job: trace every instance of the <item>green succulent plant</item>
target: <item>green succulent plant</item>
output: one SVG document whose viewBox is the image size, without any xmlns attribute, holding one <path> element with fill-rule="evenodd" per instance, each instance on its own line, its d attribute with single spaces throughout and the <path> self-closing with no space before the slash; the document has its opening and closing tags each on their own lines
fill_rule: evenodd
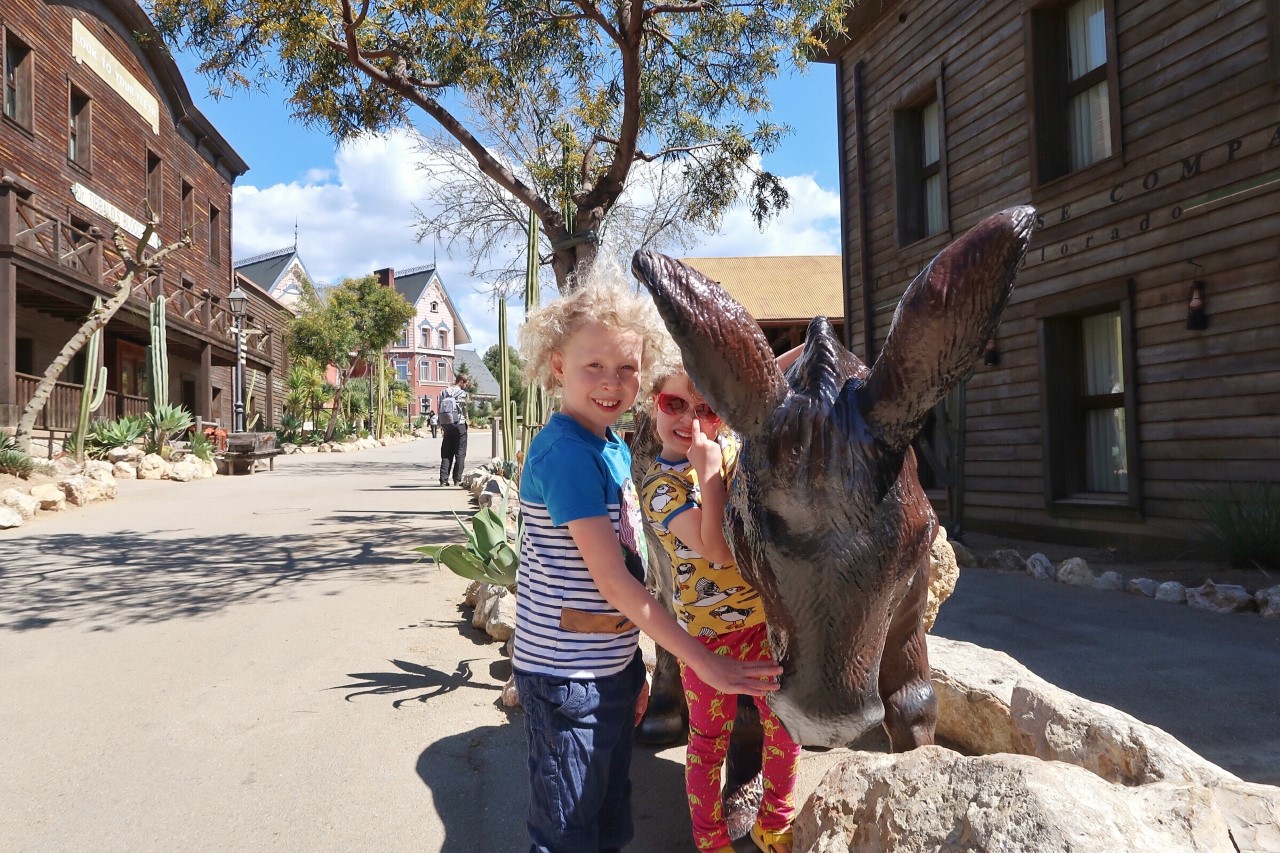
<svg viewBox="0 0 1280 853">
<path fill-rule="evenodd" d="M 425 545 L 411 549 L 441 564 L 465 579 L 506 586 L 515 585 L 519 563 L 518 547 L 523 531 L 523 516 L 518 516 L 514 539 L 508 539 L 507 516 L 508 497 L 504 496 L 499 511 L 486 506 L 470 518 L 470 526 L 455 514 L 456 519 L 467 537 L 467 542 L 441 545 Z"/>
<path fill-rule="evenodd" d="M 36 460 L 24 453 L 15 449 L 0 449 L 0 473 L 17 476 L 23 479 L 28 479 L 36 466 Z"/>
</svg>

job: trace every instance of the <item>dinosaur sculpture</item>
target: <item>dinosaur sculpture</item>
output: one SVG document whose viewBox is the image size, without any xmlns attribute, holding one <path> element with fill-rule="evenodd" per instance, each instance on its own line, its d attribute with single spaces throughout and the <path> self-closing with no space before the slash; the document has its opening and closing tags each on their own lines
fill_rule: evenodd
<svg viewBox="0 0 1280 853">
<path fill-rule="evenodd" d="M 632 270 L 651 292 L 698 389 L 743 442 L 725 527 L 740 570 L 762 595 L 772 646 L 784 670 L 779 691 L 768 700 L 792 736 L 805 745 L 845 746 L 882 722 L 895 752 L 933 742 L 936 712 L 921 617 L 927 596 L 928 550 L 938 522 L 920 485 L 910 444 L 933 406 L 969 370 L 996 329 L 1033 231 L 1035 209 L 1019 206 L 988 217 L 942 251 L 908 287 L 899 304 L 882 350 L 871 370 L 839 343 L 827 319 L 819 317 L 810 322 L 803 356 L 783 376 L 757 323 L 719 285 L 674 259 L 647 250 L 635 253 Z"/>
</svg>

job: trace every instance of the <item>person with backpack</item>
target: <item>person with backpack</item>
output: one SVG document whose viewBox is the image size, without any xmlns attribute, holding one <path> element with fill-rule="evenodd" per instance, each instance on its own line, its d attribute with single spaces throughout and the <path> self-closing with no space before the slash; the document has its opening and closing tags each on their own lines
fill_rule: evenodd
<svg viewBox="0 0 1280 853">
<path fill-rule="evenodd" d="M 452 479 L 453 485 L 460 485 L 465 461 L 467 441 L 467 425 L 466 411 L 469 382 L 467 375 L 457 375 L 454 385 L 441 392 L 438 403 L 438 416 L 443 435 L 441 451 L 440 486 L 447 486 Z"/>
<path fill-rule="evenodd" d="M 428 416 L 428 424 L 430 428 L 432 438 L 436 438 L 438 435 L 438 415 L 433 411 Z"/>
</svg>

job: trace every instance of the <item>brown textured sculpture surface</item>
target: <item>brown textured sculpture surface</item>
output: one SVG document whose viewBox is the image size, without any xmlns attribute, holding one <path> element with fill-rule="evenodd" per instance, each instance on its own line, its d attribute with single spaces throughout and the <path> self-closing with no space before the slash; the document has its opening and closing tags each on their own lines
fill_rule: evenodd
<svg viewBox="0 0 1280 853">
<path fill-rule="evenodd" d="M 990 216 L 942 251 L 905 291 L 880 355 L 871 370 L 839 343 L 827 319 L 815 318 L 809 326 L 804 353 L 783 377 L 757 324 L 722 288 L 696 271 L 666 256 L 646 251 L 636 253 L 632 269 L 652 293 L 697 388 L 743 442 L 725 524 L 738 566 L 762 596 L 774 651 L 784 668 L 780 689 L 769 702 L 794 738 L 808 745 L 846 746 L 883 721 L 895 751 L 932 742 L 936 715 L 922 621 L 928 589 L 928 553 L 938 522 L 919 483 L 911 442 L 932 407 L 970 369 L 995 331 L 1032 233 L 1035 210 L 1021 206 Z"/>
</svg>

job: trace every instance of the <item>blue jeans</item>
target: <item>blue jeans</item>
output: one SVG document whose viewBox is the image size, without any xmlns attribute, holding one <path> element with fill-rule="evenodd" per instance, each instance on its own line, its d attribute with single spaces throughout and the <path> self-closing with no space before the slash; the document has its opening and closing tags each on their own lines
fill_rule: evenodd
<svg viewBox="0 0 1280 853">
<path fill-rule="evenodd" d="M 531 789 L 527 823 L 532 841 L 529 853 L 597 853 L 608 850 L 620 850 L 633 836 L 629 781 L 636 702 L 646 674 L 639 651 L 623 671 L 600 679 L 583 681 L 542 675 L 516 674 L 529 748 L 528 765 Z"/>
</svg>

